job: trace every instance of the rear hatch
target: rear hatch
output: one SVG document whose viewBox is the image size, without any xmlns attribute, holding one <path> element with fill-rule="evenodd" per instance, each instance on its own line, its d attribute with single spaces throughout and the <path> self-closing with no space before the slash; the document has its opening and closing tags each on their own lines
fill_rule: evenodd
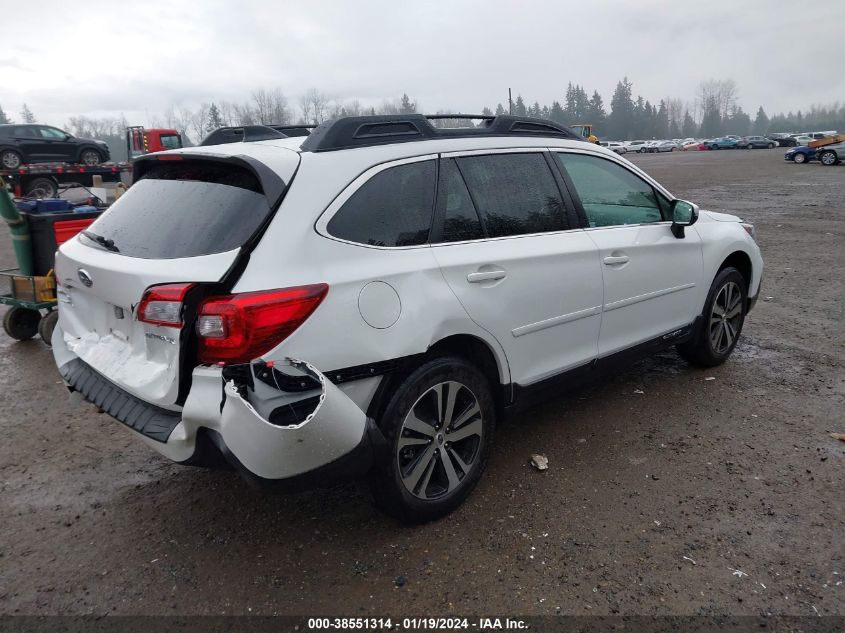
<svg viewBox="0 0 845 633">
<path fill-rule="evenodd" d="M 136 164 L 136 183 L 84 233 L 62 245 L 56 259 L 59 306 L 59 326 L 65 348 L 113 383 L 146 402 L 168 409 L 178 408 L 183 360 L 190 361 L 192 334 L 189 314 L 177 314 L 175 324 L 164 313 L 160 323 L 139 320 L 139 305 L 150 287 L 160 286 L 169 292 L 187 289 L 184 311 L 190 310 L 189 297 L 207 283 L 225 290 L 244 251 L 250 250 L 270 218 L 299 162 L 298 153 L 275 148 L 273 169 L 253 158 L 209 155 L 160 154 Z"/>
</svg>

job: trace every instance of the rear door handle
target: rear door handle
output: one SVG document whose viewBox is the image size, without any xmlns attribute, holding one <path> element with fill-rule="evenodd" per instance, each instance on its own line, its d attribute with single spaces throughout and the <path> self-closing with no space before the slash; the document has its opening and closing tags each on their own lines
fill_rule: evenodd
<svg viewBox="0 0 845 633">
<path fill-rule="evenodd" d="M 603 259 L 604 264 L 609 266 L 627 263 L 629 261 L 629 257 L 625 255 L 619 256 L 608 256 Z"/>
<path fill-rule="evenodd" d="M 492 271 L 475 272 L 467 274 L 467 281 L 470 283 L 478 283 L 486 281 L 500 280 L 506 277 L 506 271 L 502 270 L 494 270 Z"/>
</svg>

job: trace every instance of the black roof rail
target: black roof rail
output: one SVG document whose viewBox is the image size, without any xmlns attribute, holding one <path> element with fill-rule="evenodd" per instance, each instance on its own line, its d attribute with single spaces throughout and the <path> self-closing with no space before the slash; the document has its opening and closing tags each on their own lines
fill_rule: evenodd
<svg viewBox="0 0 845 633">
<path fill-rule="evenodd" d="M 344 117 L 326 122 L 316 127 L 301 146 L 301 151 L 321 152 L 431 139 L 503 136 L 533 136 L 563 138 L 575 140 L 585 140 L 565 126 L 546 119 L 509 115 L 491 116 L 487 115 L 447 114 L 426 115 L 418 114 Z M 483 122 L 477 127 L 440 128 L 432 125 L 431 120 L 444 119 L 477 119 Z"/>
<path fill-rule="evenodd" d="M 238 142 L 250 142 L 283 138 L 306 136 L 310 134 L 311 129 L 315 128 L 315 125 L 280 125 L 268 124 L 265 125 L 227 126 L 216 129 L 203 139 L 199 146 L 224 144 Z"/>
</svg>

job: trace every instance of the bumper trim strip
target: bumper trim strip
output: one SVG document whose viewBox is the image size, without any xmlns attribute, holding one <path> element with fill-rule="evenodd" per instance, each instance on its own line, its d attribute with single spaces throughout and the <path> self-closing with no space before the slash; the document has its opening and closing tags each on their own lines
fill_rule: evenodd
<svg viewBox="0 0 845 633">
<path fill-rule="evenodd" d="M 72 391 L 78 391 L 85 399 L 135 431 L 155 441 L 166 443 L 173 430 L 181 421 L 181 415 L 155 406 L 145 402 L 116 386 L 77 357 L 59 368 L 60 373 Z"/>
</svg>

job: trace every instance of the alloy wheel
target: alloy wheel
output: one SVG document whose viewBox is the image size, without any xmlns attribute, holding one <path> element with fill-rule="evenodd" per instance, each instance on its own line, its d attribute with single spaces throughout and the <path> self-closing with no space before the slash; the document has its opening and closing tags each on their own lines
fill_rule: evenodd
<svg viewBox="0 0 845 633">
<path fill-rule="evenodd" d="M 14 152 L 9 151 L 2 154 L 2 163 L 5 168 L 10 169 L 14 169 L 18 168 L 21 164 L 21 160 L 18 154 Z"/>
<path fill-rule="evenodd" d="M 93 166 L 99 164 L 100 160 L 99 154 L 92 150 L 88 150 L 83 153 L 81 159 L 82 159 L 82 163 L 88 166 Z"/>
<path fill-rule="evenodd" d="M 719 290 L 713 303 L 709 323 L 709 336 L 712 349 L 717 354 L 723 354 L 729 350 L 737 338 L 742 317 L 742 293 L 738 285 L 731 281 L 722 286 Z"/>
<path fill-rule="evenodd" d="M 476 395 L 464 384 L 454 381 L 446 381 L 434 385 L 419 397 L 403 421 L 398 437 L 397 456 L 400 477 L 406 489 L 420 499 L 428 500 L 445 497 L 459 488 L 479 458 L 483 431 L 482 412 Z"/>
<path fill-rule="evenodd" d="M 821 161 L 823 165 L 830 166 L 836 164 L 836 156 L 831 152 L 824 152 L 821 156 Z"/>
</svg>

